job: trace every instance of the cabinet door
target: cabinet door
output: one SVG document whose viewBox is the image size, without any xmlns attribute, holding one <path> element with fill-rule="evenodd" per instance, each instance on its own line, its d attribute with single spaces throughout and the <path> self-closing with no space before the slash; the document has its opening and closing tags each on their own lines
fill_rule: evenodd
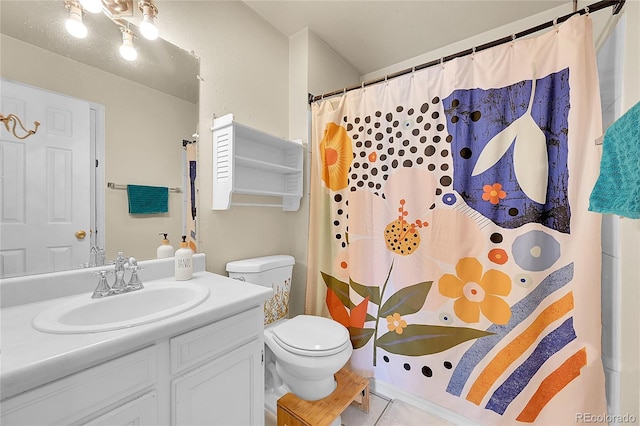
<svg viewBox="0 0 640 426">
<path fill-rule="evenodd" d="M 85 424 L 93 426 L 114 426 L 119 425 L 126 426 L 131 425 L 142 426 L 146 425 L 150 426 L 154 426 L 158 424 L 157 417 L 157 393 L 153 391 L 110 411 L 103 415 Z"/>
<path fill-rule="evenodd" d="M 172 380 L 172 424 L 181 426 L 194 425 L 212 425 L 231 426 L 264 425 L 264 381 L 262 356 L 263 352 L 263 341 L 259 339 L 251 342 L 221 356 L 204 365 Z"/>
</svg>

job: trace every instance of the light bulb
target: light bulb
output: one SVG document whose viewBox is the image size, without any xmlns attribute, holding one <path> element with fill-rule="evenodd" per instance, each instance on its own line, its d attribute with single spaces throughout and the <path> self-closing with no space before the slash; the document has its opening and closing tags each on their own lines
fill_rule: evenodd
<svg viewBox="0 0 640 426">
<path fill-rule="evenodd" d="M 140 24 L 139 29 L 142 35 L 149 40 L 153 40 L 157 39 L 158 35 L 158 30 L 154 23 L 154 17 L 148 14 L 144 14 L 143 20 Z"/>
<path fill-rule="evenodd" d="M 137 56 L 137 52 L 133 45 L 133 37 L 132 33 L 128 30 L 123 30 L 123 42 L 119 49 L 121 55 L 124 59 L 128 61 L 132 61 L 136 60 Z"/>
<path fill-rule="evenodd" d="M 154 20 L 158 13 L 158 10 L 153 1 L 154 0 L 141 0 L 138 4 L 139 9 L 142 13 L 143 19 L 139 26 L 140 31 L 144 37 L 150 40 L 155 40 L 158 36 L 158 30 L 155 24 Z"/>
<path fill-rule="evenodd" d="M 69 18 L 65 21 L 65 26 L 67 30 L 73 37 L 80 38 L 86 38 L 88 31 L 82 20 L 82 9 L 79 7 L 72 4 L 69 8 Z"/>
<path fill-rule="evenodd" d="M 80 0 L 80 2 L 83 8 L 87 11 L 91 13 L 98 13 L 102 11 L 102 0 Z"/>
</svg>

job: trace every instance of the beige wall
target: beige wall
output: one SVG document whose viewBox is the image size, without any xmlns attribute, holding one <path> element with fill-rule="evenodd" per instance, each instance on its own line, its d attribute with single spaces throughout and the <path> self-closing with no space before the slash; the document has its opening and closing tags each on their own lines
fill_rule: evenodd
<svg viewBox="0 0 640 426">
<path fill-rule="evenodd" d="M 304 302 L 306 291 L 306 278 L 308 247 L 308 241 L 307 234 L 309 214 L 309 163 L 308 116 L 306 106 L 306 90 L 308 82 L 308 31 L 305 30 L 289 39 L 289 85 L 288 89 L 289 111 L 289 135 L 294 139 L 300 139 L 305 147 L 303 181 L 303 197 L 300 204 L 300 211 L 293 216 L 293 223 L 298 232 L 298 237 L 291 239 L 291 254 L 296 260 L 293 272 L 291 293 L 289 300 L 290 315 L 298 315 L 304 313 Z"/>
<path fill-rule="evenodd" d="M 292 254 L 292 241 L 306 238 L 306 228 L 298 226 L 297 216 L 303 212 L 285 212 L 276 208 L 243 207 L 233 206 L 227 211 L 212 211 L 212 136 L 211 129 L 213 117 L 232 113 L 238 122 L 281 137 L 289 137 L 288 105 L 289 79 L 288 65 L 289 57 L 289 40 L 240 2 L 218 1 L 184 2 L 168 1 L 159 3 L 160 14 L 157 23 L 162 37 L 187 50 L 192 50 L 200 58 L 201 74 L 198 153 L 198 227 L 199 250 L 206 253 L 206 267 L 208 271 L 225 274 L 225 264 L 230 260 L 274 254 Z M 296 258 L 300 263 L 305 260 Z"/>
<path fill-rule="evenodd" d="M 307 93 L 313 90 L 330 90 L 336 85 L 357 83 L 358 75 L 318 37 L 306 30 L 289 39 L 276 30 L 241 2 L 198 2 L 187 5 L 170 2 L 162 4 L 163 21 L 157 21 L 164 38 L 188 50 L 193 50 L 201 59 L 200 116 L 200 138 L 198 144 L 199 172 L 198 181 L 198 209 L 199 247 L 207 256 L 207 271 L 224 274 L 226 262 L 237 259 L 274 254 L 291 254 L 296 260 L 292 287 L 290 309 L 293 315 L 304 312 L 308 231 L 308 155 L 305 159 L 304 195 L 298 212 L 285 212 L 272 208 L 246 207 L 232 207 L 227 211 L 212 211 L 212 141 L 210 129 L 213 117 L 232 112 L 237 121 L 272 134 L 308 143 L 308 116 Z"/>
<path fill-rule="evenodd" d="M 197 105 L 50 52 L 7 36 L 1 35 L 2 46 L 0 76 L 6 78 L 100 104 L 105 107 L 105 181 L 123 184 L 136 184 L 158 186 L 182 186 L 182 140 L 190 138 L 195 128 L 197 119 Z M 182 230 L 183 194 L 169 193 L 169 214 L 137 217 L 129 215 L 126 191 L 105 189 L 106 219 L 105 227 L 107 259 L 114 259 L 117 252 L 122 251 L 139 259 L 156 258 L 156 249 L 161 240 L 159 233 L 168 232 L 173 245 L 177 246 Z"/>
<path fill-rule="evenodd" d="M 309 139 L 310 117 L 307 95 L 333 90 L 337 87 L 344 87 L 359 83 L 359 75 L 319 37 L 311 31 L 304 29 L 290 38 L 289 43 L 289 130 L 291 138 L 298 138 L 303 140 L 307 147 L 307 156 L 305 160 L 305 172 L 304 195 L 300 211 L 294 218 L 295 228 L 301 230 L 297 237 L 291 240 L 291 253 L 296 259 L 290 303 L 291 314 L 305 313 L 305 303 L 308 251 L 309 205 L 309 176 L 313 152 Z"/>
</svg>

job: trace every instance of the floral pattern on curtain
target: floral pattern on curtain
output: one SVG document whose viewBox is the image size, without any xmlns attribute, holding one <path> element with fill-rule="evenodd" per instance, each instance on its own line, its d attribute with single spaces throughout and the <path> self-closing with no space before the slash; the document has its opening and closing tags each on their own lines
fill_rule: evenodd
<svg viewBox="0 0 640 426">
<path fill-rule="evenodd" d="M 574 17 L 552 31 L 535 38 L 517 41 L 312 105 L 312 164 L 310 243 L 306 313 L 329 316 L 349 329 L 354 351 L 349 368 L 409 394 L 444 406 L 482 424 L 573 424 L 581 413 L 606 414 L 603 371 L 600 356 L 600 217 L 587 211 L 589 193 L 597 176 L 598 159 L 594 141 L 602 133 L 598 86 L 590 17 Z"/>
</svg>

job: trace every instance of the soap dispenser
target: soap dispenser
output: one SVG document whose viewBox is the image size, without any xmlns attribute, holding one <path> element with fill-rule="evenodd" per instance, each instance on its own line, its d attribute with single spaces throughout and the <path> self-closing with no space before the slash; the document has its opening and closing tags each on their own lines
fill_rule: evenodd
<svg viewBox="0 0 640 426">
<path fill-rule="evenodd" d="M 182 242 L 180 243 L 180 247 L 175 253 L 175 280 L 188 280 L 192 278 L 193 270 L 193 252 L 189 247 L 186 241 L 186 236 L 182 236 Z"/>
<path fill-rule="evenodd" d="M 158 235 L 163 235 L 164 237 L 161 244 L 157 249 L 157 257 L 158 259 L 163 258 L 173 257 L 174 255 L 174 248 L 169 244 L 169 240 L 167 238 L 168 233 L 162 233 Z"/>
</svg>

